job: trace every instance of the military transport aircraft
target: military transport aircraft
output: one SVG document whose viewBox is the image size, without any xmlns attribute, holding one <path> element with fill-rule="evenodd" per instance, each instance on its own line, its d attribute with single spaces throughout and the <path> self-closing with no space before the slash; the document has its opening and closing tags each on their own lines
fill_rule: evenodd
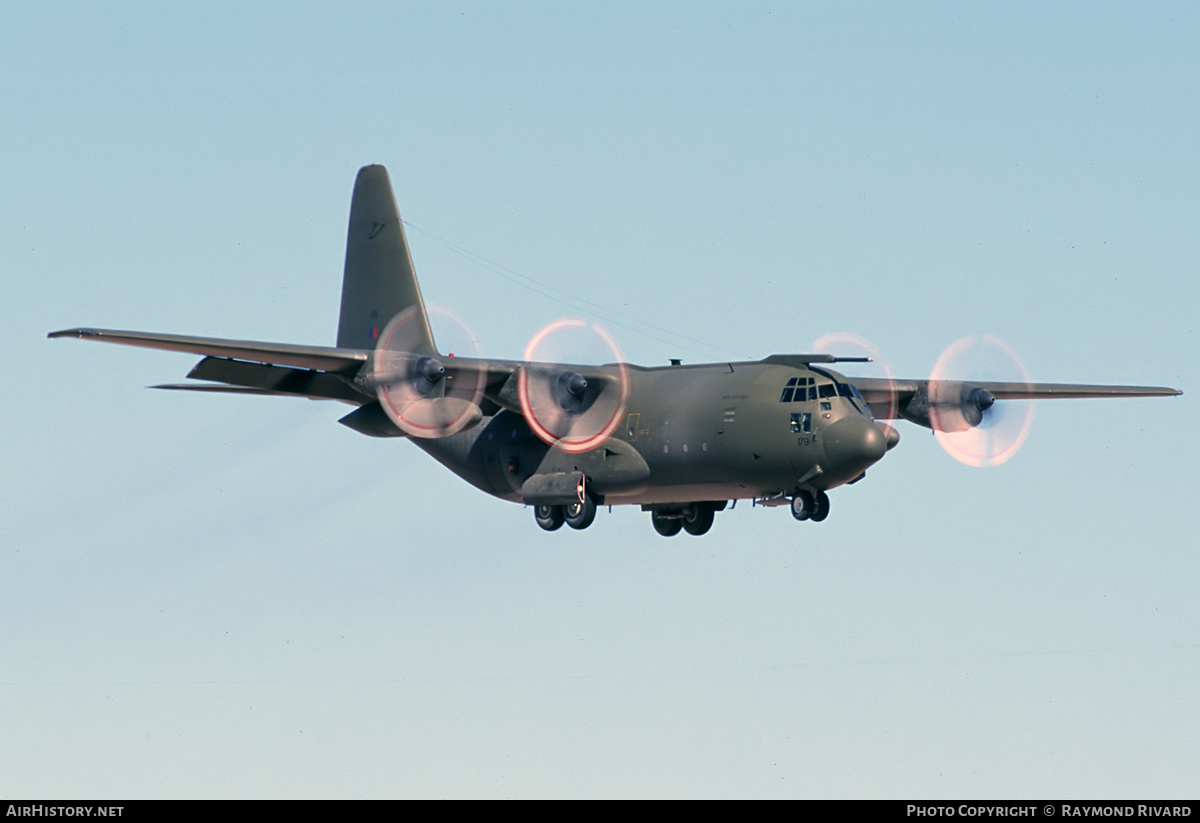
<svg viewBox="0 0 1200 823">
<path fill-rule="evenodd" d="M 478 489 L 502 499 L 532 506 L 539 527 L 587 529 L 600 505 L 640 504 L 659 535 L 704 534 L 728 503 L 747 499 L 758 505 L 788 505 L 797 520 L 823 521 L 829 513 L 828 490 L 857 481 L 900 440 L 896 429 L 883 421 L 901 418 L 949 436 L 985 431 L 1000 402 L 1029 399 L 1161 396 L 1182 393 L 1167 387 L 1110 386 L 967 381 L 936 373 L 928 379 L 846 378 L 828 365 L 868 359 L 820 354 L 777 354 L 758 361 L 640 367 L 617 361 L 600 367 L 543 361 L 543 341 L 583 321 L 562 321 L 540 332 L 519 362 L 442 355 L 435 344 L 387 172 L 375 164 L 359 170 L 352 199 L 336 347 L 308 346 L 89 328 L 54 331 L 49 337 L 72 337 L 203 355 L 187 378 L 208 382 L 164 385 L 160 388 L 252 393 L 338 400 L 357 407 L 339 421 L 362 434 L 379 437 L 404 436 Z"/>
</svg>

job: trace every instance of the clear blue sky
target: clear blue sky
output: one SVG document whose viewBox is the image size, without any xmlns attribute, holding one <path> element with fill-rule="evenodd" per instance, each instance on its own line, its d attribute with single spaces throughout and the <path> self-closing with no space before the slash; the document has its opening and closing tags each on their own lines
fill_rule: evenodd
<svg viewBox="0 0 1200 823">
<path fill-rule="evenodd" d="M 1196 420 L 1200 237 L 1200 12 L 1195 4 L 409 4 L 25 4 L 0 9 L 0 380 L 6 400 L 0 446 L 0 797 L 499 796 L 1194 797 L 1200 772 L 1200 573 Z M 356 169 L 373 161 L 389 166 L 427 302 L 461 316 L 489 355 L 517 357 L 534 331 L 563 313 L 605 318 L 631 361 L 650 364 L 800 352 L 823 333 L 852 332 L 871 338 L 903 377 L 923 377 L 951 340 L 986 331 L 1012 342 L 1037 380 L 1177 385 L 1182 399 L 1042 403 L 1025 450 L 998 469 L 970 469 L 946 457 L 926 431 L 902 423 L 902 442 L 862 483 L 836 491 L 827 522 L 798 524 L 783 510 L 737 505 L 702 539 L 659 539 L 641 511 L 617 508 L 584 533 L 542 533 L 529 511 L 473 491 L 405 441 L 373 441 L 336 424 L 341 404 L 147 391 L 186 374 L 193 357 L 44 338 L 76 324 L 331 345 L 334 338 L 350 192 Z M 528 290 L 500 266 L 552 288 Z"/>
</svg>

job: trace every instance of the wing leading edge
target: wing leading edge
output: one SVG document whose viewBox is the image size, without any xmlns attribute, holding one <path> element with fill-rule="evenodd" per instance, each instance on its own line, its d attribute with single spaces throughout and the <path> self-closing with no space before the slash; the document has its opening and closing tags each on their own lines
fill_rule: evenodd
<svg viewBox="0 0 1200 823">
<path fill-rule="evenodd" d="M 1180 390 L 1168 387 L 1050 383 L 1036 383 L 977 381 L 963 381 L 990 392 L 997 400 L 1070 399 L 1177 396 L 1183 394 Z M 931 381 L 877 378 L 852 378 L 845 378 L 856 387 L 873 410 L 893 409 L 898 412 L 888 420 L 903 417 L 899 412 L 920 393 L 928 394 L 928 387 Z"/>
<path fill-rule="evenodd" d="M 91 328 L 78 328 L 51 332 L 49 338 L 72 337 L 146 348 L 196 354 L 318 371 L 353 374 L 367 362 L 371 352 L 357 349 L 273 343 L 180 335 Z"/>
<path fill-rule="evenodd" d="M 151 387 L 160 389 L 308 397 L 312 399 L 332 399 L 360 406 L 378 405 L 376 390 L 369 374 L 373 363 L 373 352 L 369 350 L 335 347 L 286 344 L 169 334 L 92 328 L 78 328 L 51 332 L 48 338 L 75 338 L 205 356 L 186 376 L 190 379 L 209 382 L 164 384 Z M 482 372 L 481 393 L 497 406 L 512 407 L 503 388 L 520 364 L 512 362 L 443 357 L 447 372 L 469 376 Z"/>
<path fill-rule="evenodd" d="M 223 384 L 167 384 L 154 387 L 165 389 L 301 396 L 317 399 L 333 399 L 360 405 L 373 399 L 361 390 L 355 378 L 370 358 L 370 351 L 343 348 L 286 344 L 169 334 L 90 328 L 78 328 L 51 332 L 49 338 L 67 337 L 206 356 L 188 374 L 189 378 Z"/>
</svg>

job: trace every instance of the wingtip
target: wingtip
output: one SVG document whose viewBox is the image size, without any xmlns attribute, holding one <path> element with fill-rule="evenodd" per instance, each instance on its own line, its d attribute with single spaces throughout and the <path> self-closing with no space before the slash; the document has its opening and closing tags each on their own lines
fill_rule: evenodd
<svg viewBox="0 0 1200 823">
<path fill-rule="evenodd" d="M 47 337 L 52 339 L 56 338 L 101 339 L 107 337 L 108 330 L 89 327 L 74 328 L 61 330 L 49 333 Z"/>
</svg>

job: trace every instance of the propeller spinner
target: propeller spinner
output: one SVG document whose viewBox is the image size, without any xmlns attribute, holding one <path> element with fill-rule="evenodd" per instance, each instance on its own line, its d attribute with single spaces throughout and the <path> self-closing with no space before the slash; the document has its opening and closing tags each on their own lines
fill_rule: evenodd
<svg viewBox="0 0 1200 823">
<path fill-rule="evenodd" d="M 395 425 L 411 436 L 426 438 L 449 436 L 478 423 L 482 416 L 479 404 L 486 375 L 478 368 L 446 368 L 454 359 L 421 352 L 425 336 L 414 307 L 399 314 L 391 320 L 379 337 L 374 355 L 371 379 L 382 408 Z"/>
<path fill-rule="evenodd" d="M 971 335 L 959 339 L 946 348 L 935 364 L 929 380 L 929 417 L 937 440 L 946 452 L 964 464 L 980 467 L 999 465 L 1014 456 L 1026 440 L 1033 423 L 1034 404 L 1027 400 L 1006 400 L 999 402 L 986 389 L 970 384 L 972 379 L 1015 383 L 1032 384 L 1029 372 L 1013 347 L 997 336 L 986 334 L 979 337 Z"/>
<path fill-rule="evenodd" d="M 520 405 L 527 423 L 539 438 L 567 453 L 583 453 L 598 447 L 616 430 L 624 415 L 630 389 L 628 370 L 613 338 L 602 328 L 578 318 L 564 318 L 547 325 L 533 337 L 524 353 L 525 363 L 518 373 L 518 390 Z M 605 363 L 603 367 L 551 365 L 561 363 Z"/>
</svg>

